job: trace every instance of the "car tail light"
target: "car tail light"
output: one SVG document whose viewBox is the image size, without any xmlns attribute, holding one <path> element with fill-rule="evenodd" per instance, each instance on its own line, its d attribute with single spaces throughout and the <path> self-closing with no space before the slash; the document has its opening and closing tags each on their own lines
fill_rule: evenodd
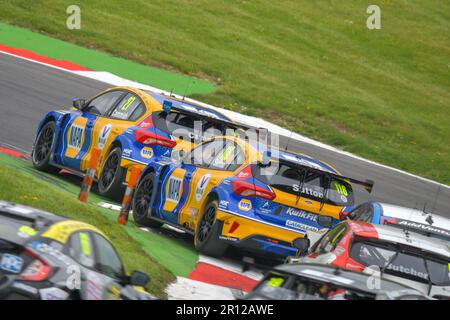
<svg viewBox="0 0 450 320">
<path fill-rule="evenodd" d="M 44 260 L 38 257 L 37 257 L 35 253 L 31 251 L 27 251 L 26 254 L 33 258 L 36 258 L 24 271 L 19 278 L 19 280 L 28 281 L 42 281 L 48 278 L 53 268 Z"/>
<path fill-rule="evenodd" d="M 232 189 L 234 193 L 240 195 L 244 197 L 258 197 L 273 200 L 276 196 L 274 192 L 266 190 L 251 183 L 246 182 L 241 180 L 234 180 L 232 183 Z"/>
<path fill-rule="evenodd" d="M 135 133 L 136 141 L 143 144 L 148 145 L 158 145 L 169 148 L 172 148 L 176 146 L 176 141 L 166 138 L 156 134 L 156 133 L 145 130 L 137 130 Z"/>
</svg>

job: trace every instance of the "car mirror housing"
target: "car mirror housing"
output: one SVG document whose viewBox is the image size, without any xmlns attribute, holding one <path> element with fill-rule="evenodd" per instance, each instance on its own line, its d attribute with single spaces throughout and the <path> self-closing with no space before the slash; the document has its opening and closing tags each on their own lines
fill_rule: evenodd
<svg viewBox="0 0 450 320">
<path fill-rule="evenodd" d="M 317 223 L 321 226 L 325 228 L 332 228 L 333 218 L 329 216 L 319 215 L 317 218 Z"/>
<path fill-rule="evenodd" d="M 176 150 L 173 150 L 171 156 L 175 161 L 180 162 L 181 162 L 184 157 L 185 153 L 184 154 L 184 150 L 180 149 Z"/>
<path fill-rule="evenodd" d="M 264 151 L 262 156 L 262 160 L 257 164 L 262 167 L 266 167 L 270 166 L 271 162 L 271 156 L 272 156 L 270 151 Z"/>
<path fill-rule="evenodd" d="M 81 111 L 82 110 L 84 109 L 86 103 L 84 99 L 80 99 L 76 98 L 77 99 L 73 99 L 73 104 L 72 102 L 73 107 Z"/>
<path fill-rule="evenodd" d="M 135 271 L 131 274 L 129 284 L 133 286 L 139 286 L 144 287 L 150 281 L 150 277 L 146 274 L 142 272 L 138 271 Z"/>
<path fill-rule="evenodd" d="M 310 241 L 308 238 L 304 237 L 305 238 L 298 238 L 293 241 L 293 245 L 298 251 L 300 255 L 304 254 L 309 249 L 310 245 Z"/>
</svg>

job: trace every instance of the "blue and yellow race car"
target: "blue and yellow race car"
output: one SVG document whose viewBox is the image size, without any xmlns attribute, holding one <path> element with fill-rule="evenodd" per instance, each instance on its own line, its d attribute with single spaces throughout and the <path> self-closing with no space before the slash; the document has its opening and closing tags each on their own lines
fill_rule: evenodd
<svg viewBox="0 0 450 320">
<path fill-rule="evenodd" d="M 230 245 L 272 254 L 279 257 L 295 255 L 298 249 L 293 245 L 296 239 L 304 237 L 307 231 L 317 231 L 322 228 L 317 221 L 319 214 L 333 217 L 333 225 L 339 221 L 342 209 L 353 204 L 354 200 L 351 183 L 363 184 L 370 193 L 374 182 L 368 181 L 363 182 L 341 176 L 329 165 L 306 156 L 253 144 L 237 136 L 216 137 L 197 146 L 189 152 L 174 151 L 172 159 L 162 158 L 149 164 L 142 173 L 133 197 L 132 207 L 134 220 L 139 226 L 158 227 L 165 223 L 180 228 L 194 235 L 195 246 L 200 252 L 213 256 L 221 256 Z"/>
<path fill-rule="evenodd" d="M 32 154 L 33 165 L 39 170 L 54 171 L 64 168 L 76 173 L 81 173 L 86 170 L 94 148 L 102 149 L 101 158 L 96 174 L 99 194 L 120 199 L 124 191 L 124 183 L 127 179 L 127 168 L 137 165 L 143 168 L 155 157 L 169 156 L 172 148 L 188 150 L 210 135 L 224 134 L 226 129 L 222 123 L 215 123 L 215 119 L 230 121 L 227 117 L 216 111 L 169 96 L 152 92 L 148 92 L 129 87 L 113 87 L 87 101 L 80 99 L 73 100 L 73 109 L 48 112 L 39 124 Z M 197 136 L 194 127 L 197 120 L 202 123 L 204 136 Z M 175 108 L 167 112 L 162 109 L 164 104 Z"/>
</svg>

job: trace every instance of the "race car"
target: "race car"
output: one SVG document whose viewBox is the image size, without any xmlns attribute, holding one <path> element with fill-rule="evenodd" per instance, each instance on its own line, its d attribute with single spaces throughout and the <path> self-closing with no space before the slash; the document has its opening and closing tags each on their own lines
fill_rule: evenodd
<svg viewBox="0 0 450 320">
<path fill-rule="evenodd" d="M 302 262 L 329 264 L 345 269 L 372 273 L 376 271 L 380 273 L 386 278 L 406 285 L 436 299 L 450 299 L 450 244 L 446 241 L 438 240 L 413 232 L 386 225 L 376 225 L 361 221 L 345 220 L 331 229 L 317 242 L 311 248 L 305 257 L 301 251 L 296 259 L 291 259 L 289 263 Z"/>
<path fill-rule="evenodd" d="M 101 149 L 101 160 L 96 173 L 99 194 L 120 200 L 124 191 L 124 181 L 127 181 L 127 168 L 138 165 L 143 169 L 155 157 L 169 155 L 172 148 L 188 150 L 207 137 L 224 134 L 226 129 L 221 125 L 216 125 L 214 119 L 229 120 L 227 117 L 216 111 L 169 96 L 152 92 L 148 92 L 129 87 L 113 87 L 86 101 L 82 99 L 75 99 L 71 110 L 51 111 L 45 115 L 38 127 L 31 158 L 34 166 L 40 170 L 54 172 L 62 168 L 78 174 L 85 171 L 95 148 Z M 201 135 L 196 134 L 195 123 L 200 123 L 202 128 Z M 169 112 L 164 112 L 163 105 L 172 107 Z"/>
<path fill-rule="evenodd" d="M 21 205 L 0 201 L 0 300 L 60 300 L 73 299 L 94 300 L 117 299 L 142 300 L 155 299 L 143 289 L 150 278 L 144 273 L 135 271 L 130 276 L 126 275 L 124 267 L 116 251 L 106 236 L 99 230 L 93 226 L 80 221 L 72 220 L 46 212 Z"/>
<path fill-rule="evenodd" d="M 301 263 L 297 264 L 285 264 L 277 266 L 268 271 L 258 284 L 247 294 L 237 291 L 234 292 L 235 297 L 240 300 L 427 300 L 429 299 L 418 291 L 396 282 L 388 280 L 381 276 L 377 277 L 376 284 L 372 275 L 343 269 L 330 265 L 307 263 Z"/>
<path fill-rule="evenodd" d="M 386 224 L 413 231 L 435 238 L 445 240 L 450 242 L 450 219 L 436 214 L 433 214 L 418 210 L 394 205 L 371 201 L 359 205 L 347 213 L 347 219 L 362 221 L 378 224 Z"/>
<path fill-rule="evenodd" d="M 230 245 L 282 257 L 295 254 L 297 250 L 294 246 L 295 239 L 304 236 L 307 230 L 318 230 L 317 216 L 322 215 L 330 216 L 335 224 L 339 221 L 341 211 L 344 206 L 352 205 L 354 200 L 351 182 L 363 185 L 370 191 L 373 186 L 372 181 L 361 181 L 341 176 L 329 165 L 306 156 L 251 143 L 237 136 L 224 136 L 214 138 L 199 145 L 189 152 L 174 151 L 173 159 L 164 159 L 150 163 L 142 173 L 133 197 L 132 205 L 134 221 L 141 226 L 158 227 L 164 223 L 174 225 L 194 235 L 195 246 L 200 252 L 213 256 L 221 256 Z"/>
</svg>

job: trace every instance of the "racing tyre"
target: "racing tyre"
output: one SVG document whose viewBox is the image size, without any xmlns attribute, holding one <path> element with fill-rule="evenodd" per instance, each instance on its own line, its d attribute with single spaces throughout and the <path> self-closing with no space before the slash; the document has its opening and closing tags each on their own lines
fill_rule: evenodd
<svg viewBox="0 0 450 320">
<path fill-rule="evenodd" d="M 121 202 L 123 196 L 126 188 L 123 183 L 124 183 L 126 175 L 126 169 L 122 168 L 120 165 L 122 151 L 120 147 L 116 147 L 109 153 L 104 163 L 102 170 L 98 179 L 98 188 L 99 194 L 118 201 Z"/>
<path fill-rule="evenodd" d="M 220 257 L 224 254 L 228 247 L 229 246 L 218 238 L 221 232 L 221 225 L 216 218 L 216 214 L 218 207 L 218 200 L 213 200 L 206 205 L 204 212 L 198 226 L 197 226 L 194 239 L 195 248 L 201 253 L 214 257 Z"/>
<path fill-rule="evenodd" d="M 139 182 L 134 195 L 132 202 L 133 217 L 136 224 L 142 226 L 154 228 L 159 228 L 164 224 L 160 222 L 149 218 L 148 219 L 150 202 L 153 191 L 154 182 L 154 173 L 152 172 L 143 177 Z"/>
<path fill-rule="evenodd" d="M 56 126 L 55 121 L 51 121 L 46 123 L 40 131 L 36 140 L 31 157 L 33 165 L 37 170 L 48 172 L 55 173 L 59 171 L 59 169 L 49 164 L 50 156 L 51 156 Z"/>
</svg>

